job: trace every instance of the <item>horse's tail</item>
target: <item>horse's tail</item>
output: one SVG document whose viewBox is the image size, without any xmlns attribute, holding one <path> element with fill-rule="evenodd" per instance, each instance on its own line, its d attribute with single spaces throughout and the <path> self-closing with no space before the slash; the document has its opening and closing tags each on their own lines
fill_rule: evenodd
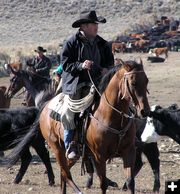
<svg viewBox="0 0 180 194">
<path fill-rule="evenodd" d="M 0 150 L 2 151 L 6 151 L 6 150 L 14 148 L 21 140 L 23 136 L 27 133 L 28 133 L 30 127 L 28 125 L 27 127 L 16 129 L 16 131 L 15 132 L 7 130 L 4 130 L 2 135 L 0 135 Z"/>
<path fill-rule="evenodd" d="M 13 166 L 20 158 L 23 154 L 32 144 L 33 140 L 35 140 L 37 135 L 38 135 L 39 131 L 39 123 L 37 118 L 36 120 L 30 128 L 28 132 L 20 139 L 22 140 L 16 140 L 14 141 L 19 141 L 19 142 L 9 155 L 7 157 L 4 161 L 5 165 L 9 168 Z"/>
</svg>

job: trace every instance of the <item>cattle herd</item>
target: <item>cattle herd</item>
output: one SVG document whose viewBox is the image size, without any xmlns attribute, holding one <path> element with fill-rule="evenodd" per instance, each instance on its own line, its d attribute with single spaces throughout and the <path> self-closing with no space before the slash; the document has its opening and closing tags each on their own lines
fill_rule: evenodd
<svg viewBox="0 0 180 194">
<path fill-rule="evenodd" d="M 165 16 L 162 16 L 161 19 L 156 21 L 154 25 L 155 26 L 145 26 L 147 25 L 140 26 L 140 29 L 135 33 L 131 33 L 127 35 L 119 35 L 116 39 L 116 40 L 111 42 L 112 44 L 112 51 L 113 53 L 120 52 L 149 52 L 150 49 L 157 48 L 162 48 L 166 47 L 169 51 L 180 51 L 180 37 L 179 20 L 171 20 Z"/>
</svg>

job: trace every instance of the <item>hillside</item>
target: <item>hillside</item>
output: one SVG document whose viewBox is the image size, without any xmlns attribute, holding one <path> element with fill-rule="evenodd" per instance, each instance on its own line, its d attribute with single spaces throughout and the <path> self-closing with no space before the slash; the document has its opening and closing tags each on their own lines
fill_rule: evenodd
<svg viewBox="0 0 180 194">
<path fill-rule="evenodd" d="M 99 34 L 109 40 L 113 39 L 118 34 L 127 31 L 137 24 L 146 24 L 163 15 L 177 19 L 179 19 L 180 13 L 180 0 L 155 0 L 151 1 L 147 0 L 108 0 L 110 1 L 102 0 L 2 0 L 0 3 L 0 40 L 1 50 L 8 49 L 25 48 L 35 47 L 38 45 L 54 45 L 58 46 L 58 44 L 63 42 L 64 39 L 76 30 L 71 27 L 72 22 L 79 17 L 80 12 L 92 9 L 96 9 L 98 14 L 106 17 L 108 23 L 100 25 Z"/>
</svg>

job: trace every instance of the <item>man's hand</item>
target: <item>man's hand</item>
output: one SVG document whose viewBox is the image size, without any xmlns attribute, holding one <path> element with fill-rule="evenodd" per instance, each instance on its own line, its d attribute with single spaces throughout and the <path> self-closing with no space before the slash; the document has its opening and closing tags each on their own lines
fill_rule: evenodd
<svg viewBox="0 0 180 194">
<path fill-rule="evenodd" d="M 27 71 L 33 74 L 35 74 L 36 73 L 34 68 L 29 66 L 28 65 Z"/>
<path fill-rule="evenodd" d="M 108 72 L 108 69 L 106 68 L 102 68 L 101 73 L 102 77 L 103 76 Z"/>
<path fill-rule="evenodd" d="M 86 69 L 90 70 L 93 63 L 93 61 L 87 60 L 85 60 L 82 65 L 82 69 Z"/>
</svg>

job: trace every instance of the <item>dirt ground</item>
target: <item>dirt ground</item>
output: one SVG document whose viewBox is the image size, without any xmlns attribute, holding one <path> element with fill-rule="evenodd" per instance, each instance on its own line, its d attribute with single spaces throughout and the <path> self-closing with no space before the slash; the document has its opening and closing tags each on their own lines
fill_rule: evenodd
<svg viewBox="0 0 180 194">
<path fill-rule="evenodd" d="M 151 63 L 147 61 L 148 54 L 119 54 L 116 56 L 126 60 L 135 58 L 137 59 L 141 57 L 143 61 L 146 73 L 149 79 L 149 83 L 148 87 L 149 91 L 149 101 L 150 105 L 158 104 L 166 107 L 176 102 L 180 107 L 180 56 L 179 58 L 180 53 L 171 52 L 168 59 L 163 63 Z M 59 175 L 60 173 L 53 154 L 51 153 L 52 164 L 55 176 L 56 185 L 52 187 L 48 186 L 48 180 L 46 174 L 44 174 L 45 168 L 43 164 L 37 160 L 33 161 L 24 177 L 23 181 L 18 185 L 14 185 L 12 182 L 19 168 L 18 164 L 8 170 L 4 167 L 0 165 L 0 194 L 52 194 L 59 193 Z M 165 138 L 158 143 L 160 151 L 160 167 L 161 175 L 160 173 L 161 186 L 160 193 L 164 193 L 166 180 L 180 179 L 180 146 L 176 143 L 168 138 Z M 143 155 L 144 165 L 135 180 L 136 182 L 136 194 L 145 193 L 152 194 L 153 182 L 153 174 L 149 164 Z M 111 194 L 124 193 L 121 190 L 125 177 L 123 173 L 122 163 L 122 159 L 115 159 L 112 163 L 107 165 L 107 176 L 118 183 L 119 187 L 117 188 L 109 188 L 107 193 Z M 81 164 L 81 160 L 72 168 L 72 174 L 75 181 L 82 191 L 83 193 L 88 194 L 92 193 L 96 194 L 100 193 L 98 177 L 95 176 L 93 188 L 89 190 L 85 190 L 85 185 L 87 176 L 81 176 L 80 166 Z M 20 106 L 22 99 L 19 97 L 12 100 L 12 106 Z M 7 84 L 9 77 L 4 78 L 0 78 L 0 85 Z M 67 194 L 71 194 L 74 192 L 68 187 Z M 35 158 L 37 158 L 33 150 L 32 151 Z"/>
</svg>

